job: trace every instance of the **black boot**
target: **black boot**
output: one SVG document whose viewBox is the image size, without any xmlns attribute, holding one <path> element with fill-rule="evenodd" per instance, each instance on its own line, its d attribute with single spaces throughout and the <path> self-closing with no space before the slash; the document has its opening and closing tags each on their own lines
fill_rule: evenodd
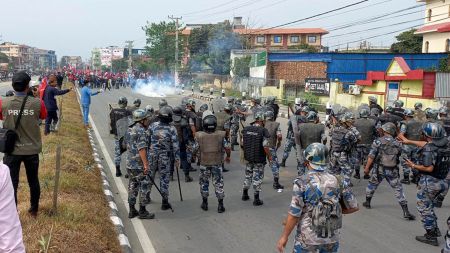
<svg viewBox="0 0 450 253">
<path fill-rule="evenodd" d="M 201 209 L 203 209 L 205 211 L 209 210 L 208 209 L 208 202 L 207 198 L 203 198 L 202 204 L 201 205 Z"/>
<path fill-rule="evenodd" d="M 415 220 L 415 216 L 413 215 L 409 212 L 407 204 L 401 204 L 401 205 L 403 212 L 403 217 L 408 220 Z"/>
<path fill-rule="evenodd" d="M 116 166 L 116 177 L 121 177 L 122 175 L 120 167 L 120 165 L 118 166 Z"/>
<path fill-rule="evenodd" d="M 129 174 L 127 172 L 124 177 L 127 179 L 129 178 Z"/>
<path fill-rule="evenodd" d="M 283 159 L 280 165 L 281 167 L 285 167 L 286 165 L 286 159 Z"/>
<path fill-rule="evenodd" d="M 223 203 L 223 199 L 219 199 L 218 202 L 219 202 L 218 205 L 218 213 L 222 213 L 226 211 L 225 210 Z"/>
<path fill-rule="evenodd" d="M 139 213 L 136 209 L 134 205 L 129 205 L 129 210 L 130 208 L 128 218 L 132 219 L 133 218 L 139 215 Z"/>
<path fill-rule="evenodd" d="M 370 175 L 366 174 L 362 177 L 366 180 L 370 179 Z"/>
<path fill-rule="evenodd" d="M 411 183 L 409 177 L 409 175 L 408 174 L 404 174 L 404 178 L 401 180 L 399 181 L 403 184 L 405 184 L 409 185 Z"/>
<path fill-rule="evenodd" d="M 418 175 L 413 174 L 411 178 L 411 181 L 410 182 L 414 184 L 418 184 L 419 179 Z"/>
<path fill-rule="evenodd" d="M 248 189 L 243 189 L 243 193 L 242 198 L 243 201 L 248 201 L 250 199 L 248 193 Z"/>
<path fill-rule="evenodd" d="M 273 188 L 277 190 L 280 189 L 284 189 L 284 186 L 280 184 L 279 183 L 279 178 L 277 177 L 274 178 Z"/>
<path fill-rule="evenodd" d="M 254 198 L 253 205 L 255 206 L 259 206 L 263 205 L 263 201 L 261 199 L 260 201 L 259 194 L 260 193 L 256 193 L 254 194 Z"/>
<path fill-rule="evenodd" d="M 372 197 L 366 197 L 366 201 L 364 203 L 363 201 L 363 206 L 367 208 L 367 209 L 371 209 L 371 201 Z"/>
<path fill-rule="evenodd" d="M 440 195 L 438 195 L 433 201 L 434 207 L 439 208 L 443 207 L 442 206 L 442 205 L 444 198 Z"/>
<path fill-rule="evenodd" d="M 355 178 L 356 179 L 360 179 L 360 173 L 359 169 L 355 169 L 354 179 Z"/>
<path fill-rule="evenodd" d="M 426 234 L 423 235 L 425 236 L 416 236 L 416 238 L 415 239 L 420 242 L 428 244 L 435 246 L 439 246 L 438 242 L 437 237 L 434 230 L 426 230 Z"/>
<path fill-rule="evenodd" d="M 140 206 L 139 215 L 138 219 L 153 219 L 155 218 L 155 214 L 153 213 L 148 212 L 145 207 L 146 206 Z"/>
<path fill-rule="evenodd" d="M 185 174 L 185 182 L 192 182 L 193 180 L 193 178 L 188 175 L 190 174 Z"/>
<path fill-rule="evenodd" d="M 161 208 L 162 210 L 166 210 L 171 209 L 171 204 L 169 203 L 167 198 L 163 198 Z"/>
</svg>

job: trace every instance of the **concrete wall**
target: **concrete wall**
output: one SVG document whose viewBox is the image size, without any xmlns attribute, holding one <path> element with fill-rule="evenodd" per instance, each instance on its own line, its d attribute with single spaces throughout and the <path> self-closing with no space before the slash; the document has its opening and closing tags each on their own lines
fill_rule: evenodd
<svg viewBox="0 0 450 253">
<path fill-rule="evenodd" d="M 426 42 L 429 42 L 428 53 L 434 53 L 447 52 L 446 46 L 447 46 L 446 40 L 450 38 L 450 32 L 442 33 L 432 32 L 434 33 L 429 33 L 423 34 L 423 45 L 422 52 L 426 53 Z"/>
<path fill-rule="evenodd" d="M 250 70 L 250 77 L 259 78 L 266 78 L 266 66 L 261 66 L 259 67 L 251 67 Z"/>
<path fill-rule="evenodd" d="M 288 82 L 295 82 L 304 83 L 306 78 L 326 78 L 327 64 L 323 62 L 268 62 L 267 79 L 282 79 Z"/>
</svg>

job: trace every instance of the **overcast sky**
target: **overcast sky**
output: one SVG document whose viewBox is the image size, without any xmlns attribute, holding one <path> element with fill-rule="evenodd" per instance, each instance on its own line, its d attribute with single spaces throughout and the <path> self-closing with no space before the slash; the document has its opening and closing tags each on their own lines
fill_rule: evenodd
<svg viewBox="0 0 450 253">
<path fill-rule="evenodd" d="M 59 58 L 64 55 L 79 55 L 86 59 L 90 56 L 90 52 L 92 48 L 112 45 L 117 46 L 124 46 L 126 40 L 135 40 L 135 47 L 142 48 L 145 43 L 145 34 L 140 28 L 148 22 L 158 22 L 167 19 L 167 15 L 183 16 L 183 23 L 213 23 L 240 16 L 253 27 L 268 27 L 304 18 L 362 0 L 199 0 L 166 0 L 162 1 L 146 0 L 1 0 L 0 19 L 0 33 L 2 40 L 25 44 L 45 49 L 55 50 Z M 422 23 L 423 7 L 417 8 L 402 12 L 397 12 L 402 9 L 419 5 L 415 0 L 370 0 L 362 4 L 324 16 L 320 19 L 296 24 L 292 27 L 321 27 L 327 29 L 331 29 L 339 25 L 355 22 L 360 23 L 364 19 L 394 12 L 396 16 L 403 14 L 408 14 L 401 17 L 385 16 L 382 21 L 331 31 L 328 36 L 348 35 L 328 38 L 322 45 L 346 47 L 347 42 L 405 29 Z M 389 45 L 394 41 L 395 33 L 370 39 L 373 45 Z M 407 21 L 411 22 L 399 25 L 394 24 Z M 349 45 L 354 47 L 357 42 Z"/>
</svg>

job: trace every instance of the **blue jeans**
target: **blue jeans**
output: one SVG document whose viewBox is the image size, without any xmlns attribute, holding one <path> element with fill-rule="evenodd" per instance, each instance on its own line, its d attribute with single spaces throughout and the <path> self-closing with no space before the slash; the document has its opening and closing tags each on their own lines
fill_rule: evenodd
<svg viewBox="0 0 450 253">
<path fill-rule="evenodd" d="M 84 125 L 88 125 L 89 121 L 89 106 L 91 105 L 87 104 L 83 104 L 82 106 L 83 118 Z"/>
</svg>

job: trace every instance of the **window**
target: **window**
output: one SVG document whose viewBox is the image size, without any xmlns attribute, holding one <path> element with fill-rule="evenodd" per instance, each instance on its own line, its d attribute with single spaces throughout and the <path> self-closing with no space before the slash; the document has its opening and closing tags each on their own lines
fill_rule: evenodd
<svg viewBox="0 0 450 253">
<path fill-rule="evenodd" d="M 274 43 L 278 44 L 282 43 L 282 36 L 280 35 L 274 35 L 273 38 Z"/>
<path fill-rule="evenodd" d="M 432 9 L 430 9 L 429 8 L 427 17 L 428 21 L 431 21 L 432 15 Z"/>
<path fill-rule="evenodd" d="M 315 36 L 308 36 L 308 43 L 311 44 L 316 43 L 317 39 L 317 37 Z"/>
<path fill-rule="evenodd" d="M 424 51 L 424 53 L 428 53 L 429 51 L 429 43 L 430 42 L 426 41 Z"/>
<path fill-rule="evenodd" d="M 256 41 L 258 44 L 262 44 L 265 43 L 265 36 L 257 36 Z"/>
<path fill-rule="evenodd" d="M 291 36 L 290 38 L 290 42 L 293 44 L 299 43 L 299 36 L 295 35 L 297 36 Z"/>
</svg>

